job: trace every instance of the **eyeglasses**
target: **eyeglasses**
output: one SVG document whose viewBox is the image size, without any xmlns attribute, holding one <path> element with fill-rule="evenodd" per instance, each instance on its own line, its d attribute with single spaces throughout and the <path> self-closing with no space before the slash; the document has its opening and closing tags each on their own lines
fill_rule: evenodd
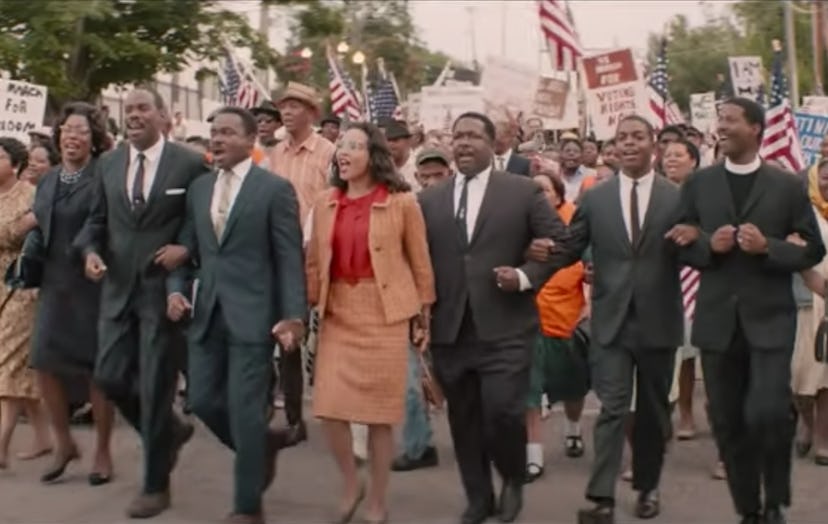
<svg viewBox="0 0 828 524">
<path fill-rule="evenodd" d="M 72 126 L 62 125 L 59 128 L 62 134 L 67 135 L 82 136 L 88 136 L 91 132 L 90 127 Z"/>
<path fill-rule="evenodd" d="M 366 143 L 349 141 L 350 142 L 340 142 L 337 146 L 337 150 L 352 151 L 362 151 L 367 150 L 368 147 Z"/>
</svg>

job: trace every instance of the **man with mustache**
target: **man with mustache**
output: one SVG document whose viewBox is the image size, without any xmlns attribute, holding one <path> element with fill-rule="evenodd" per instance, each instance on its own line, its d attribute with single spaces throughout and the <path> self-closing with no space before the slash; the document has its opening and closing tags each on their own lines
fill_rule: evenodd
<svg viewBox="0 0 828 524">
<path fill-rule="evenodd" d="M 170 506 L 169 476 L 181 448 L 192 436 L 193 428 L 173 415 L 172 407 L 178 370 L 175 361 L 173 324 L 166 318 L 165 280 L 170 272 L 186 260 L 186 250 L 174 245 L 183 221 L 187 188 L 193 180 L 207 171 L 202 156 L 163 137 L 163 130 L 168 118 L 163 99 L 153 89 L 141 87 L 132 91 L 125 99 L 126 131 L 128 142 L 101 159 L 98 164 L 100 182 L 84 227 L 73 243 L 85 258 L 85 269 L 88 279 L 103 282 L 99 324 L 99 350 L 93 378 L 141 436 L 144 452 L 144 479 L 142 489 L 126 510 L 129 518 L 150 518 L 160 513 Z"/>
</svg>

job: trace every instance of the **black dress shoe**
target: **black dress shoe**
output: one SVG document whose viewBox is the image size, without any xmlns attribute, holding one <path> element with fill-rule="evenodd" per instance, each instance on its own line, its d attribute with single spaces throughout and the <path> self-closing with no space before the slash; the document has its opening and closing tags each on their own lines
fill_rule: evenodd
<svg viewBox="0 0 828 524">
<path fill-rule="evenodd" d="M 52 467 L 43 474 L 40 479 L 42 483 L 50 483 L 55 481 L 62 477 L 67 467 L 71 462 L 79 459 L 80 455 L 77 449 L 73 449 L 69 454 L 61 457 L 55 457 L 55 461 Z"/>
<path fill-rule="evenodd" d="M 111 482 L 111 476 L 109 475 L 95 472 L 88 474 L 88 482 L 91 486 L 95 487 L 107 484 Z"/>
<path fill-rule="evenodd" d="M 779 507 L 773 507 L 765 510 L 763 524 L 786 524 L 786 519 L 784 515 Z"/>
<path fill-rule="evenodd" d="M 499 520 L 506 523 L 515 521 L 519 515 L 522 509 L 523 497 L 523 482 L 504 482 L 499 501 Z"/>
<path fill-rule="evenodd" d="M 307 440 L 307 429 L 304 421 L 301 421 L 296 424 L 288 426 L 287 431 L 287 438 L 286 447 L 292 447 L 306 440 Z"/>
<path fill-rule="evenodd" d="M 437 466 L 439 462 L 436 447 L 428 446 L 420 457 L 413 459 L 404 454 L 403 454 L 396 458 L 392 464 L 392 471 L 399 471 L 397 472 L 410 471 Z"/>
<path fill-rule="evenodd" d="M 462 524 L 481 524 L 496 513 L 495 509 L 494 497 L 490 496 L 487 501 L 479 503 L 471 503 L 462 514 L 460 522 Z"/>
<path fill-rule="evenodd" d="M 614 507 L 612 506 L 599 504 L 589 509 L 578 510 L 577 519 L 578 524 L 615 524 L 614 513 Z"/>
<path fill-rule="evenodd" d="M 660 500 L 658 490 L 653 490 L 646 492 L 641 492 L 639 495 L 635 510 L 636 516 L 641 519 L 650 519 L 656 517 L 660 512 Z"/>
<path fill-rule="evenodd" d="M 759 514 L 750 514 L 743 516 L 741 520 L 740 519 L 740 524 L 764 524 L 763 520 Z"/>
</svg>

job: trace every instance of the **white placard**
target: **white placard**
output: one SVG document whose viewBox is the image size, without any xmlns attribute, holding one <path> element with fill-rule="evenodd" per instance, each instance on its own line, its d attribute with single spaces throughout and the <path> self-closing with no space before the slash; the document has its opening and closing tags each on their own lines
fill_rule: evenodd
<svg viewBox="0 0 828 524">
<path fill-rule="evenodd" d="M 495 57 L 488 57 L 481 78 L 481 84 L 486 107 L 499 111 L 508 110 L 514 117 L 519 113 L 530 114 L 533 108 L 538 84 L 538 72 L 522 64 Z"/>
<path fill-rule="evenodd" d="M 730 76 L 734 95 L 737 97 L 744 97 L 753 100 L 757 100 L 763 89 L 765 82 L 763 74 L 762 59 L 758 56 L 739 56 L 737 57 L 729 57 Z"/>
<path fill-rule="evenodd" d="M 803 103 L 799 110 L 799 112 L 815 115 L 828 116 L 828 96 L 805 96 L 803 99 Z"/>
<path fill-rule="evenodd" d="M 641 115 L 648 115 L 649 109 L 645 85 L 638 72 L 631 49 L 621 49 L 584 58 L 582 64 L 586 89 L 587 114 L 589 119 L 590 128 L 598 140 L 605 140 L 614 136 L 619 121 L 624 117 L 636 114 Z"/>
<path fill-rule="evenodd" d="M 450 129 L 454 121 L 460 114 L 469 111 L 484 112 L 483 89 L 478 86 L 445 86 L 441 87 L 429 86 L 422 87 L 419 114 L 419 119 L 425 131 L 436 130 L 446 130 Z"/>
<path fill-rule="evenodd" d="M 27 144 L 29 143 L 29 132 L 40 130 L 43 126 L 47 97 L 47 87 L 15 80 L 0 79 L 0 136 L 7 136 L 16 138 Z"/>
<path fill-rule="evenodd" d="M 692 126 L 704 133 L 714 131 L 717 120 L 715 92 L 706 92 L 704 93 L 695 93 L 690 95 L 690 104 L 691 120 Z"/>
</svg>

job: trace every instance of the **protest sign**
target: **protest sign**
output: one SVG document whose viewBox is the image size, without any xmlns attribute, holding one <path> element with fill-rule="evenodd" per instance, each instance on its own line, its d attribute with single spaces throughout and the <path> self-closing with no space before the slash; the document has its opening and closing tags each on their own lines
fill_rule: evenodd
<svg viewBox="0 0 828 524">
<path fill-rule="evenodd" d="M 644 84 L 637 72 L 631 49 L 623 49 L 585 58 L 583 62 L 586 89 L 587 111 L 592 129 L 597 139 L 604 140 L 613 137 L 619 120 L 626 116 L 634 114 L 646 114 L 646 93 Z"/>
<path fill-rule="evenodd" d="M 0 135 L 14 137 L 25 143 L 29 143 L 29 132 L 38 130 L 43 126 L 47 97 L 47 87 L 14 80 L 0 79 Z"/>
<path fill-rule="evenodd" d="M 828 116 L 816 115 L 799 112 L 795 114 L 797 131 L 803 155 L 805 161 L 805 165 L 810 166 L 817 162 L 820 156 L 820 148 L 822 140 L 828 133 Z"/>
</svg>

